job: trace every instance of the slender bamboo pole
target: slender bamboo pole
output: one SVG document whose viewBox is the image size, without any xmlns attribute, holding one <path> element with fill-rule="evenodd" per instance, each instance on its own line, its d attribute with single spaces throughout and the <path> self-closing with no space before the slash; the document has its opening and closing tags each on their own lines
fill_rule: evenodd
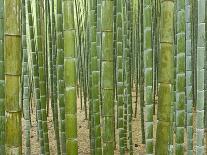
<svg viewBox="0 0 207 155">
<path fill-rule="evenodd" d="M 133 52 L 132 51 L 132 11 L 131 4 L 133 4 L 129 1 L 126 2 L 127 10 L 127 21 L 128 29 L 127 27 L 128 45 L 127 43 L 128 52 L 126 56 L 127 56 L 127 67 L 128 71 L 127 82 L 127 103 L 128 101 L 127 108 L 127 120 L 128 136 L 128 140 L 129 152 L 130 155 L 133 154 L 133 148 L 132 131 L 132 115 L 133 111 L 132 106 L 132 90 L 133 84 L 132 79 L 133 81 L 133 75 L 132 68 L 133 70 L 132 63 L 133 61 L 131 60 L 133 59 L 132 56 Z"/>
<path fill-rule="evenodd" d="M 187 109 L 186 108 L 187 115 L 187 137 L 187 154 L 192 155 L 193 153 L 193 94 L 192 85 L 193 81 L 192 75 L 193 77 L 192 70 L 193 66 L 192 59 L 192 48 L 191 50 L 192 44 L 192 5 L 192 1 L 190 0 L 185 0 L 186 21 L 186 60 L 186 91 Z"/>
<path fill-rule="evenodd" d="M 205 29 L 206 23 L 206 15 L 205 17 L 206 11 L 206 1 L 204 0 L 198 0 L 198 18 L 197 22 L 198 26 L 197 32 L 198 36 L 197 41 L 197 61 L 198 63 L 196 64 L 197 72 L 197 94 L 196 113 L 196 154 L 205 154 L 204 149 L 204 107 L 206 102 L 205 99 L 204 95 L 205 89 L 204 84 L 205 86 L 205 66 L 206 46 L 206 27 Z"/>
<path fill-rule="evenodd" d="M 144 63 L 143 58 L 144 60 L 144 53 L 143 55 L 144 49 L 144 43 L 143 45 L 144 39 L 144 27 L 143 22 L 144 24 L 143 13 L 143 0 L 139 0 L 139 14 L 140 18 L 139 16 L 140 24 L 139 32 L 140 38 L 140 49 L 139 54 L 140 64 L 139 77 L 140 75 L 139 81 L 140 97 L 140 105 L 141 121 L 142 138 L 142 143 L 145 144 L 145 134 L 144 117 Z"/>
<path fill-rule="evenodd" d="M 89 2 L 88 0 L 88 32 L 87 30 L 88 34 L 87 35 L 89 40 L 88 41 L 88 49 L 87 53 L 88 57 L 87 62 L 88 60 L 88 68 L 87 68 L 89 73 L 88 74 L 88 83 L 90 88 L 88 90 L 88 94 L 89 112 L 89 119 L 90 137 L 90 149 L 91 155 L 95 155 L 95 134 L 94 123 L 94 119 L 93 104 L 94 104 L 92 100 L 92 89 L 90 89 L 92 86 L 92 66 L 93 68 L 92 59 L 92 53 L 95 50 L 92 44 L 92 40 L 94 43 L 95 39 L 94 27 L 95 21 L 95 17 L 94 2 L 90 0 Z"/>
<path fill-rule="evenodd" d="M 4 90 L 5 85 L 4 68 L 4 0 L 0 0 L 0 152 L 4 155 L 5 153 L 5 88 Z"/>
<path fill-rule="evenodd" d="M 57 75 L 58 85 L 57 83 L 58 89 L 58 98 L 59 104 L 60 122 L 60 134 L 61 152 L 62 154 L 66 154 L 66 146 L 65 127 L 65 111 L 64 92 L 64 54 L 63 45 L 64 47 L 63 40 L 63 24 L 62 26 L 63 19 L 62 4 L 62 0 L 58 0 L 57 3 L 57 10 L 56 14 L 57 18 L 56 27 L 57 38 L 56 42 L 57 46 Z"/>
<path fill-rule="evenodd" d="M 31 154 L 30 139 L 31 117 L 30 119 L 30 87 L 29 70 L 29 66 L 28 61 L 29 59 L 28 54 L 27 37 L 26 12 L 26 1 L 24 0 L 22 0 L 22 50 L 23 54 L 22 69 L 22 89 L 23 95 L 22 93 L 23 99 L 23 110 L 25 125 L 25 139 L 26 137 L 25 144 L 25 154 L 27 155 Z"/>
<path fill-rule="evenodd" d="M 117 11 L 116 19 L 117 33 L 116 31 L 117 38 L 116 36 L 117 42 L 116 40 L 117 56 L 117 66 L 116 64 L 117 68 L 117 103 L 118 109 L 117 114 L 118 120 L 119 138 L 119 151 L 121 155 L 124 155 L 125 152 L 123 135 L 124 133 L 123 122 L 124 102 L 124 92 L 123 73 L 123 40 L 123 27 L 122 29 L 123 23 L 123 0 L 117 0 L 116 6 L 117 5 L 116 11 Z"/>
<path fill-rule="evenodd" d="M 153 102 L 152 98 L 153 94 L 153 61 L 152 42 L 153 44 L 152 35 L 152 2 L 150 1 L 144 1 L 143 11 L 144 19 L 144 68 L 145 88 L 145 113 L 146 117 L 145 124 L 146 130 L 145 134 L 146 140 L 146 153 L 149 154 L 153 154 Z"/>
<path fill-rule="evenodd" d="M 59 128 L 58 119 L 59 121 L 58 111 L 57 88 L 57 69 L 56 65 L 57 61 L 57 55 L 56 34 L 56 26 L 55 9 L 55 4 L 54 0 L 51 0 L 50 4 L 51 10 L 51 26 L 52 44 L 52 67 L 51 65 L 53 72 L 53 81 L 50 81 L 54 84 L 52 84 L 53 88 L 52 90 L 51 102 L 53 110 L 53 119 L 55 134 L 56 139 L 57 153 L 60 154 L 60 143 Z"/>
<path fill-rule="evenodd" d="M 177 50 L 176 48 L 177 54 L 177 59 L 176 64 L 177 62 L 176 69 L 176 132 L 176 154 L 183 154 L 184 152 L 184 136 L 185 116 L 185 96 L 186 98 L 185 89 L 186 85 L 185 84 L 185 66 L 186 68 L 185 61 L 186 63 L 185 56 L 185 37 L 186 39 L 185 30 L 185 0 L 177 0 L 176 7 L 176 12 L 177 18 L 176 16 L 177 22 L 176 34 Z"/>
</svg>

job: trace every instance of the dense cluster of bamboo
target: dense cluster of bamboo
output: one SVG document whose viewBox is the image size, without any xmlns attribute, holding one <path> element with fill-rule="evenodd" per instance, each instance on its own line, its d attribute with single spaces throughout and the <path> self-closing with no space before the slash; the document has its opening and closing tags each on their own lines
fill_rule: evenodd
<svg viewBox="0 0 207 155">
<path fill-rule="evenodd" d="M 35 110 L 37 126 L 37 139 L 39 143 L 41 155 L 50 155 L 50 142 L 48 136 L 48 114 L 51 108 L 56 141 L 57 155 L 78 155 L 78 129 L 77 125 L 78 121 L 77 105 L 80 105 L 85 114 L 85 119 L 88 123 L 90 144 L 90 155 L 113 155 L 115 151 L 122 155 L 127 154 L 134 154 L 135 147 L 133 141 L 134 137 L 132 125 L 141 125 L 142 140 L 145 147 L 145 154 L 165 155 L 169 154 L 181 155 L 185 153 L 189 155 L 195 154 L 200 155 L 207 153 L 207 77 L 206 26 L 207 4 L 206 0 L 46 0 L 0 0 L 0 154 L 7 155 L 32 154 L 31 149 L 32 145 L 30 141 L 31 133 L 31 115 Z M 133 122 L 133 117 L 140 116 L 141 123 Z M 22 129 L 25 133 L 25 145 L 22 144 Z"/>
</svg>

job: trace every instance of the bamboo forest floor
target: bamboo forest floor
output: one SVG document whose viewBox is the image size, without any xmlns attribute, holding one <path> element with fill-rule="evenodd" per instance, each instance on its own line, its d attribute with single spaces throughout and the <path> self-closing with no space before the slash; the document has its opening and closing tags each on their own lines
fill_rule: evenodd
<svg viewBox="0 0 207 155">
<path fill-rule="evenodd" d="M 79 155 L 90 155 L 90 146 L 89 135 L 88 120 L 85 120 L 85 116 L 84 109 L 81 110 L 80 100 L 78 100 L 78 113 L 77 111 L 78 119 L 78 137 Z M 139 107 L 141 106 L 138 103 L 138 113 L 136 118 L 135 119 L 133 115 L 132 127 L 133 133 L 133 138 L 134 154 L 137 155 L 144 155 L 144 146 L 141 142 L 142 139 L 141 134 L 141 120 Z M 35 108 L 33 104 L 32 109 L 33 109 L 31 113 L 31 121 L 32 123 L 30 141 L 31 139 L 31 154 L 34 155 L 38 155 L 40 150 L 39 141 L 38 143 L 37 136 L 37 128 L 36 117 Z M 55 133 L 54 131 L 52 119 L 52 114 L 51 107 L 49 112 L 48 119 L 48 131 L 50 147 L 50 153 L 51 155 L 55 155 L 57 154 L 56 147 Z M 24 126 L 25 128 L 24 121 L 25 120 L 22 120 L 23 128 L 23 134 L 22 140 L 23 138 L 23 152 L 24 154 L 25 141 Z M 115 155 L 119 155 L 118 150 L 118 144 L 115 145 L 117 145 L 117 149 L 115 151 Z M 133 110 L 135 107 L 135 97 L 133 97 Z M 116 130 L 116 137 L 118 140 L 118 130 Z"/>
</svg>

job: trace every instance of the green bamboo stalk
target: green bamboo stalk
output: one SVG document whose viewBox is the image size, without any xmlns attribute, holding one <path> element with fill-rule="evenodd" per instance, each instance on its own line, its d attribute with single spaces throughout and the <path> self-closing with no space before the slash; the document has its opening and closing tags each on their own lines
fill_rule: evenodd
<svg viewBox="0 0 207 155">
<path fill-rule="evenodd" d="M 97 50 L 98 58 L 97 60 L 98 62 L 100 74 L 101 72 L 101 49 L 102 45 L 101 41 L 102 37 L 101 28 L 101 8 L 102 0 L 97 0 L 97 34 L 96 32 L 97 36 L 97 41 L 96 39 L 97 45 Z M 99 89 L 100 95 L 99 93 L 100 104 L 101 116 L 102 114 L 102 99 L 101 86 L 101 82 L 100 82 L 99 83 L 99 87 L 100 91 Z M 101 81 L 101 75 L 100 75 L 99 79 L 100 77 L 100 80 L 98 81 Z"/>
<path fill-rule="evenodd" d="M 123 23 L 123 1 L 121 0 L 117 0 L 117 13 L 116 17 L 117 35 L 116 47 L 117 49 L 117 70 L 117 103 L 118 109 L 117 114 L 118 120 L 119 138 L 119 151 L 121 155 L 124 155 L 125 151 L 124 144 L 124 135 L 123 137 L 124 131 L 123 121 L 124 103 L 124 92 L 123 73 L 123 40 L 123 27 L 122 29 Z"/>
<path fill-rule="evenodd" d="M 134 116 L 136 119 L 137 115 L 138 101 L 138 88 L 139 82 L 138 84 L 139 80 L 139 51 L 138 53 L 139 45 L 138 41 L 139 39 L 139 32 L 138 25 L 139 21 L 138 10 L 138 1 L 133 0 L 133 43 L 132 41 L 134 54 L 135 59 L 134 62 L 135 68 L 134 73 L 135 71 L 134 79 L 135 77 L 134 81 L 135 85 L 135 105 Z"/>
<path fill-rule="evenodd" d="M 177 29 L 176 35 L 177 35 L 176 39 L 177 43 L 177 50 L 176 48 L 177 54 L 177 59 L 176 64 L 177 62 L 176 69 L 176 154 L 183 154 L 184 152 L 184 136 L 185 116 L 185 96 L 186 98 L 185 89 L 185 61 L 186 63 L 185 56 L 185 36 L 186 38 L 185 31 L 185 0 L 178 0 L 176 4 L 177 26 L 176 30 Z"/>
<path fill-rule="evenodd" d="M 95 5 L 93 1 L 88 1 L 87 9 L 88 11 L 88 23 L 87 27 L 88 31 L 87 30 L 88 34 L 87 35 L 89 40 L 88 43 L 87 60 L 88 64 L 89 62 L 87 70 L 89 72 L 88 76 L 88 82 L 89 86 L 87 88 L 88 94 L 89 112 L 89 119 L 90 137 L 90 149 L 91 155 L 95 155 L 95 137 L 94 120 L 93 104 L 92 99 L 92 89 L 90 89 L 92 86 L 92 73 L 91 71 L 93 66 L 92 65 L 92 50 L 94 50 L 92 46 L 92 41 L 96 40 L 94 38 L 95 33 L 93 32 L 95 20 L 95 11 L 93 5 Z"/>
<path fill-rule="evenodd" d="M 128 150 L 127 141 L 128 125 L 127 127 L 128 122 L 127 117 L 128 119 L 127 111 L 128 99 L 127 101 L 128 93 L 127 89 L 128 83 L 128 56 L 127 58 L 129 50 L 128 47 L 128 37 L 127 33 L 128 27 L 126 26 L 128 26 L 127 22 L 128 24 L 127 18 L 128 14 L 127 16 L 127 8 L 126 1 L 124 1 L 123 12 L 123 67 L 124 65 L 123 70 L 124 77 L 123 75 L 124 89 L 124 121 L 123 119 L 124 123 L 124 134 L 123 132 L 124 136 L 123 138 L 124 140 L 124 147 L 125 151 Z"/>
<path fill-rule="evenodd" d="M 152 98 L 153 94 L 153 90 L 152 86 L 153 82 L 153 62 L 152 43 L 152 2 L 150 1 L 144 1 L 143 11 L 144 17 L 144 69 L 145 89 L 145 111 L 146 117 L 145 124 L 146 130 L 145 134 L 146 140 L 146 153 L 149 154 L 153 154 L 153 102 Z"/>
<path fill-rule="evenodd" d="M 85 88 L 85 81 L 84 66 L 85 68 L 84 63 L 85 54 L 82 52 L 85 52 L 84 48 L 85 46 L 85 27 L 86 15 L 85 11 L 86 11 L 85 3 L 87 2 L 83 1 L 78 1 L 80 3 L 79 5 L 81 9 L 79 13 L 77 14 L 81 13 L 81 22 L 78 24 L 80 24 L 79 35 L 81 35 L 77 38 L 79 38 L 78 42 L 79 40 L 79 49 L 80 47 L 79 55 L 80 59 L 79 57 L 80 75 L 79 79 L 80 87 L 80 93 L 81 105 L 81 109 L 82 111 L 83 103 L 84 101 L 85 115 L 85 119 L 87 119 L 87 106 L 85 100 L 86 102 L 86 97 L 84 92 Z"/>
<path fill-rule="evenodd" d="M 153 44 L 152 48 L 153 52 L 153 111 L 154 111 L 153 113 L 155 114 L 155 105 L 157 102 L 157 87 L 158 87 L 157 83 L 158 79 L 157 75 L 158 71 L 158 60 L 157 56 L 158 58 L 159 46 L 159 35 L 155 35 L 158 34 L 159 34 L 159 19 L 160 15 L 159 6 L 159 0 L 155 0 L 152 4 L 153 5 L 152 14 L 153 21 L 152 24 L 152 34 Z"/>
<path fill-rule="evenodd" d="M 83 61 L 84 67 L 84 85 L 83 87 L 84 91 L 83 89 L 84 93 L 84 103 L 85 115 L 85 119 L 88 119 L 87 112 L 88 108 L 87 110 L 87 99 L 89 96 L 87 87 L 88 85 L 88 67 L 89 69 L 88 62 L 88 47 L 89 43 L 88 45 L 89 38 L 87 37 L 89 37 L 88 33 L 89 35 L 88 30 L 89 30 L 88 27 L 88 1 L 85 1 L 85 13 L 86 11 L 85 16 L 86 17 L 85 24 L 85 33 L 84 37 L 85 37 L 84 41 L 84 45 L 86 50 L 84 52 L 84 57 L 83 55 L 84 59 Z M 89 116 L 90 118 L 90 115 Z"/>
<path fill-rule="evenodd" d="M 4 155 L 5 153 L 5 95 L 5 88 L 4 90 L 5 85 L 4 68 L 4 0 L 0 0 L 0 108 L 1 106 L 0 111 L 0 152 Z"/>
<path fill-rule="evenodd" d="M 52 99 L 53 101 L 52 93 L 53 95 L 53 74 L 54 76 L 53 71 L 53 62 L 52 58 L 53 60 L 52 49 L 52 28 L 51 13 L 51 8 L 50 1 L 47 1 L 47 11 L 46 9 L 47 13 L 47 29 L 48 35 L 47 33 L 48 40 L 48 44 L 47 42 L 48 49 L 47 53 L 48 57 L 48 74 L 50 78 L 49 77 L 48 82 L 50 85 L 48 89 L 49 89 L 51 100 L 51 106 L 53 112 L 54 108 L 53 106 L 54 106 Z"/>
<path fill-rule="evenodd" d="M 81 41 L 82 37 L 81 32 L 82 34 L 82 23 L 80 23 L 84 20 L 83 18 L 84 14 L 83 16 L 83 6 L 80 1 L 75 0 L 75 11 L 77 19 L 76 18 L 77 31 L 76 35 L 77 39 L 77 44 L 76 42 L 77 46 L 76 44 L 78 50 L 77 59 L 78 59 L 77 62 L 77 68 L 78 74 L 77 72 L 78 80 L 78 88 L 77 90 L 78 94 L 78 98 L 80 98 L 81 106 L 81 111 L 83 106 L 82 93 L 82 72 L 83 74 L 82 65 L 82 47 L 83 43 Z"/>
<path fill-rule="evenodd" d="M 114 83 L 113 81 L 114 86 L 113 91 L 114 89 L 113 95 L 114 93 L 114 107 L 116 107 L 116 110 L 114 111 L 116 111 L 118 107 L 117 104 L 117 83 L 116 78 L 117 80 L 116 75 L 117 71 L 116 70 L 117 66 L 115 65 L 117 64 L 116 61 L 117 61 L 116 56 L 117 58 L 116 42 L 117 38 L 116 37 L 116 11 L 117 7 L 116 0 L 114 0 L 113 9 L 113 20 L 114 18 L 113 25 L 114 25 L 113 28 L 113 57 L 114 61 L 112 62 L 114 62 L 113 67 L 114 67 L 113 72 L 114 70 L 113 74 L 114 80 L 113 79 Z M 115 145 L 114 149 L 116 149 L 116 129 L 118 126 L 118 117 L 115 116 L 115 112 L 114 114 L 114 121 L 115 125 L 114 130 L 114 147 Z"/>
<path fill-rule="evenodd" d="M 45 63 L 45 68 L 46 84 L 46 97 L 47 95 L 46 99 L 47 109 L 46 108 L 47 112 L 47 116 L 48 115 L 49 109 L 49 103 L 50 99 L 49 92 L 50 94 L 49 85 L 49 65 L 48 61 L 49 63 L 48 46 L 48 1 L 44 1 L 44 10 L 43 12 L 44 16 L 43 21 L 44 19 L 44 45 L 45 55 L 44 59 Z"/>
<path fill-rule="evenodd" d="M 64 47 L 63 40 L 63 24 L 62 26 L 63 19 L 62 4 L 62 0 L 58 0 L 57 3 L 57 10 L 56 14 L 57 18 L 56 27 L 57 38 L 56 42 L 57 46 L 57 68 L 58 92 L 59 109 L 60 117 L 60 130 L 61 152 L 62 154 L 66 154 L 66 146 L 65 127 L 65 111 L 64 92 L 64 56 L 63 45 Z"/>
<path fill-rule="evenodd" d="M 37 121 L 38 134 L 38 138 L 40 145 L 40 153 L 43 154 L 44 154 L 44 148 L 43 131 L 42 123 L 41 108 L 40 96 L 39 75 L 39 71 L 37 59 L 37 54 L 35 48 L 35 43 L 34 36 L 35 28 L 33 26 L 34 22 L 33 21 L 33 17 L 31 7 L 31 0 L 27 0 L 27 10 L 28 16 L 29 30 L 31 49 L 32 69 L 34 84 L 33 83 L 34 88 L 35 98 L 36 105 Z"/>
<path fill-rule="evenodd" d="M 140 71 L 139 76 L 140 76 L 139 80 L 140 96 L 140 105 L 141 121 L 142 138 L 142 143 L 145 144 L 145 134 L 144 117 L 144 60 L 143 62 L 144 56 L 144 27 L 143 22 L 144 24 L 143 13 L 143 0 L 139 0 L 139 17 L 140 15 L 139 19 L 140 25 L 139 30 L 140 34 L 139 32 L 140 38 L 140 49 L 139 53 L 140 59 L 140 68 L 139 73 Z"/>
<path fill-rule="evenodd" d="M 84 15 L 83 27 L 82 36 L 83 47 L 81 52 L 82 56 L 82 69 L 81 67 L 82 71 L 82 90 L 84 103 L 85 117 L 86 121 L 88 118 L 88 108 L 86 103 L 87 99 L 85 98 L 87 98 L 87 94 L 85 90 L 87 89 L 85 89 L 86 85 L 86 79 L 85 75 L 86 67 L 85 69 L 86 65 L 85 66 L 86 62 L 85 64 L 86 60 L 85 62 L 86 55 L 85 57 L 86 53 L 84 49 L 86 49 L 86 36 L 87 32 L 86 34 L 87 22 L 87 10 L 85 9 L 87 9 L 86 5 L 87 5 L 86 1 L 82 2 L 85 4 L 83 4 L 84 12 L 85 12 Z"/>
<path fill-rule="evenodd" d="M 102 0 L 102 9 L 101 7 L 102 12 L 101 23 L 102 23 L 101 27 L 102 37 L 102 47 L 101 68 L 101 77 L 102 83 L 101 87 L 102 99 L 103 110 L 102 114 L 103 124 L 103 154 L 112 155 L 114 154 L 114 147 L 115 149 L 114 142 L 114 112 L 114 96 L 113 91 L 114 93 L 113 87 L 114 89 L 113 83 L 114 77 L 113 54 L 113 7 L 114 1 L 108 0 Z"/>
<path fill-rule="evenodd" d="M 77 155 L 78 153 L 77 131 L 77 109 L 76 88 L 76 57 L 75 40 L 75 36 L 74 9 L 74 1 L 72 0 L 64 0 L 63 3 L 64 12 L 63 16 L 64 30 L 64 71 L 65 91 L 65 113 L 66 133 L 66 154 L 71 155 Z"/>
<path fill-rule="evenodd" d="M 205 69 L 204 74 L 204 80 L 205 78 L 204 83 L 204 129 L 205 127 L 204 132 L 205 135 L 204 140 L 204 145 L 205 143 L 204 150 L 205 148 L 204 152 L 207 153 L 207 120 L 206 122 L 207 118 L 207 102 L 206 104 L 207 96 L 207 55 L 205 51 L 204 63 L 205 61 L 204 66 Z M 205 18 L 207 15 L 207 11 L 205 8 Z M 207 24 L 205 24 L 205 29 L 207 29 Z M 207 9 L 207 4 L 205 1 L 205 5 Z M 207 39 L 207 32 L 205 35 L 205 39 L 206 37 Z M 205 48 L 207 48 L 207 44 L 205 44 Z M 206 43 L 206 39 L 205 40 Z M 206 22 L 206 19 L 205 20 Z"/>
<path fill-rule="evenodd" d="M 173 71 L 173 75 L 172 90 L 173 95 L 172 93 L 171 111 L 171 123 L 169 139 L 169 154 L 174 154 L 175 150 L 174 139 L 175 141 L 175 136 L 174 136 L 176 128 L 176 79 L 177 71 L 176 73 L 177 62 L 176 64 L 177 60 L 177 34 L 176 36 L 177 30 L 177 25 L 176 27 L 177 21 L 176 23 L 177 19 L 177 13 L 175 8 L 174 11 L 174 39 L 173 62 L 174 67 Z M 174 5 L 177 6 L 177 1 L 176 2 L 175 0 Z"/>
<path fill-rule="evenodd" d="M 137 115 L 137 111 L 139 99 L 138 95 L 139 96 L 140 80 L 140 69 L 141 71 L 140 66 L 140 50 L 141 52 L 140 47 L 140 23 L 139 25 L 140 21 L 140 4 L 138 0 L 137 2 L 137 16 L 136 20 L 137 18 L 136 27 L 136 52 L 137 50 L 136 55 L 136 73 L 137 71 L 136 75 L 137 73 L 136 78 L 136 98 L 135 113 L 134 113 L 136 118 Z M 142 130 L 142 126 L 141 124 L 141 128 Z"/>
<path fill-rule="evenodd" d="M 192 48 L 191 50 L 192 40 L 192 4 L 191 0 L 186 0 L 185 2 L 186 20 L 186 59 L 186 92 L 187 108 L 186 113 L 187 111 L 187 154 L 192 155 L 193 153 L 193 113 L 192 115 L 193 109 L 193 100 L 192 79 L 192 70 L 193 66 L 192 61 Z"/>
<path fill-rule="evenodd" d="M 36 47 L 38 60 L 39 74 L 39 78 L 40 94 L 41 110 L 42 120 L 43 130 L 43 134 L 45 154 L 49 154 L 49 143 L 48 134 L 47 119 L 47 115 L 46 108 L 47 104 L 46 99 L 46 92 L 45 67 L 44 57 L 43 38 L 43 34 L 41 24 L 41 14 L 40 1 L 36 1 L 36 24 L 37 28 L 36 35 L 37 39 L 36 37 L 37 46 Z"/>
<path fill-rule="evenodd" d="M 198 33 L 197 44 L 197 61 L 198 63 L 196 64 L 197 68 L 197 94 L 196 113 L 196 154 L 205 154 L 204 147 L 204 106 L 206 101 L 203 99 L 205 99 L 204 94 L 205 90 L 204 86 L 205 82 L 205 69 L 206 43 L 206 34 L 205 36 L 206 31 L 205 26 L 206 22 L 205 18 L 206 10 L 206 1 L 204 0 L 198 0 L 198 23 L 198 28 L 197 35 Z"/>
<path fill-rule="evenodd" d="M 52 0 L 50 1 L 51 11 L 51 26 L 52 44 L 52 66 L 51 66 L 53 70 L 53 81 L 50 81 L 54 84 L 52 84 L 53 88 L 51 99 L 51 102 L 53 110 L 53 119 L 55 134 L 56 139 L 57 153 L 60 154 L 60 143 L 59 130 L 58 117 L 58 113 L 57 90 L 57 70 L 56 66 L 57 62 L 57 53 L 56 36 L 56 27 L 55 10 L 54 6 L 55 8 L 54 0 Z"/>
<path fill-rule="evenodd" d="M 25 139 L 26 137 L 25 144 L 25 154 L 27 155 L 31 154 L 30 141 L 30 130 L 31 126 L 30 111 L 30 88 L 29 83 L 30 81 L 29 76 L 28 55 L 27 40 L 26 15 L 26 1 L 24 0 L 22 0 L 22 50 L 23 54 L 22 73 L 22 83 L 23 89 L 22 87 L 23 93 L 23 111 L 25 123 Z"/>
<path fill-rule="evenodd" d="M 8 0 L 4 2 L 4 13 L 5 17 L 4 28 L 4 47 L 5 53 L 4 57 L 5 63 L 5 112 L 6 116 L 5 133 L 5 154 L 14 154 L 18 155 L 22 154 L 22 143 L 21 114 L 21 110 L 19 102 L 20 87 L 21 65 L 21 27 L 20 29 L 21 21 L 21 4 L 19 0 Z"/>
<path fill-rule="evenodd" d="M 193 87 L 192 85 L 193 89 L 193 107 L 196 107 L 197 97 L 197 46 L 198 32 L 197 34 L 198 28 L 198 1 L 192 0 L 192 33 L 193 33 L 192 37 L 193 35 L 192 39 L 193 37 L 192 44 L 192 63 L 194 64 L 193 67 L 192 71 L 193 75 Z"/>
<path fill-rule="evenodd" d="M 132 128 L 132 117 L 133 113 L 132 98 L 133 80 L 134 67 L 133 66 L 133 55 L 132 40 L 133 28 L 132 30 L 133 24 L 131 23 L 133 23 L 132 2 L 128 1 L 127 1 L 128 19 L 128 38 L 129 42 L 128 46 L 129 50 L 128 57 L 129 61 L 128 66 L 129 70 L 128 83 L 128 105 L 127 109 L 128 113 L 128 134 L 129 144 L 128 142 L 129 147 L 129 151 L 130 155 L 134 154 L 133 153 L 133 145 Z"/>
<path fill-rule="evenodd" d="M 126 73 L 125 78 L 125 89 L 126 95 L 125 93 L 127 108 L 126 106 L 127 116 L 127 146 L 130 154 L 134 153 L 133 152 L 132 135 L 132 93 L 132 54 L 131 41 L 132 33 L 132 21 L 131 16 L 132 14 L 131 9 L 131 5 L 130 1 L 125 1 L 126 7 L 126 22 L 125 20 L 126 28 L 126 45 L 124 45 L 125 51 L 124 50 L 125 57 L 124 72 Z"/>
<path fill-rule="evenodd" d="M 161 0 L 161 14 L 160 21 L 161 19 L 160 30 L 161 30 L 160 37 L 160 43 L 159 64 L 159 68 L 158 79 L 159 84 L 158 101 L 158 119 L 156 140 L 155 153 L 157 155 L 164 154 L 168 154 L 168 145 L 171 122 L 170 124 L 171 117 L 171 113 L 170 115 L 171 110 L 172 94 L 172 90 L 173 66 L 173 21 L 174 5 L 174 1 L 163 0 L 162 2 Z"/>
<path fill-rule="evenodd" d="M 99 93 L 100 87 L 99 89 L 100 77 L 100 72 L 97 57 L 98 59 L 97 46 L 96 48 L 97 43 L 96 41 L 97 19 L 97 9 L 96 11 L 97 1 L 95 0 L 91 0 L 90 3 L 90 29 L 89 33 L 90 37 L 90 59 L 91 65 L 90 63 L 91 79 L 91 96 L 92 120 L 92 130 L 91 128 L 92 134 L 92 138 L 94 138 L 94 146 L 92 146 L 94 151 L 94 154 L 98 154 L 96 155 L 102 154 L 101 134 L 100 123 L 100 112 L 99 108 L 100 102 L 99 97 L 100 91 Z"/>
</svg>

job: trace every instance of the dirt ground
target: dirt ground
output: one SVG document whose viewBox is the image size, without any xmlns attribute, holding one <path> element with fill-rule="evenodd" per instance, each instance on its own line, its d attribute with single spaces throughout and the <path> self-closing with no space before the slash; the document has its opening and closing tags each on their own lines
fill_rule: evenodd
<svg viewBox="0 0 207 155">
<path fill-rule="evenodd" d="M 88 122 L 85 118 L 84 109 L 82 111 L 80 107 L 80 102 L 78 99 L 78 109 L 77 113 L 78 119 L 78 149 L 79 155 L 90 155 L 89 136 Z M 139 104 L 138 106 L 138 114 L 136 118 L 133 117 L 132 126 L 133 133 L 133 137 L 134 155 L 144 155 L 144 146 L 141 142 L 141 123 L 139 109 Z M 35 110 L 33 110 L 32 117 L 31 139 L 31 154 L 34 155 L 38 155 L 40 150 L 39 143 L 37 140 L 37 127 Z M 52 113 L 50 109 L 48 119 L 48 131 L 50 147 L 50 154 L 52 155 L 56 155 L 56 145 L 55 134 L 53 126 L 52 117 Z M 24 120 L 22 120 L 23 128 L 23 155 L 24 153 L 25 142 L 24 127 Z M 115 151 L 115 155 L 119 155 L 118 149 L 116 150 Z M 118 129 L 116 132 L 116 139 L 118 139 Z M 134 108 L 135 107 L 135 103 L 133 102 L 133 107 Z M 135 101 L 135 97 L 134 96 L 132 101 Z M 35 109 L 34 106 L 33 109 Z"/>
</svg>

